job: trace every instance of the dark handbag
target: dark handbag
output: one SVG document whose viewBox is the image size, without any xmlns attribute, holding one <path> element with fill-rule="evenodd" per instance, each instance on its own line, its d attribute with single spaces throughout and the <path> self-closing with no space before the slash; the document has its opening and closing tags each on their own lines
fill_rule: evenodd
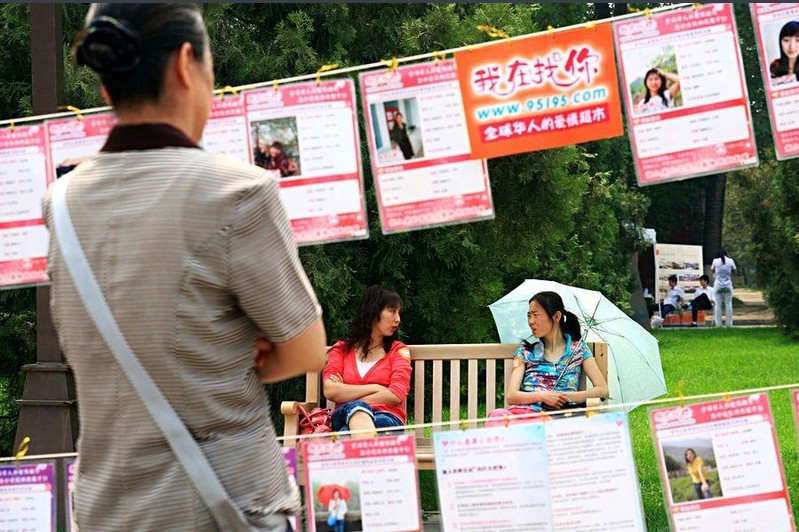
<svg viewBox="0 0 799 532">
<path fill-rule="evenodd" d="M 297 404 L 297 408 L 299 417 L 298 428 L 299 434 L 315 434 L 332 432 L 331 423 L 332 419 L 330 409 L 326 408 L 316 407 L 308 411 L 300 404 Z"/>
</svg>

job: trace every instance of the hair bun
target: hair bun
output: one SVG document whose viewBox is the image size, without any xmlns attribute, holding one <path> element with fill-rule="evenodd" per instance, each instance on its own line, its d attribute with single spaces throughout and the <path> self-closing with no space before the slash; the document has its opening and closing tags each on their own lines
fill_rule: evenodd
<svg viewBox="0 0 799 532">
<path fill-rule="evenodd" d="M 138 32 L 129 28 L 123 23 L 112 17 L 100 16 L 93 19 L 86 28 L 82 40 L 78 45 L 76 55 L 78 64 L 87 66 L 99 74 L 132 72 L 141 62 L 143 49 L 142 40 Z"/>
</svg>

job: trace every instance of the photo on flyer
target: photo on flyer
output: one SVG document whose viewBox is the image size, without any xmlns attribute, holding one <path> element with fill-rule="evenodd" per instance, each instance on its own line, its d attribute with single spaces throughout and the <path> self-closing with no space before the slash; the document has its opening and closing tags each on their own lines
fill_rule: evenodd
<svg viewBox="0 0 799 532">
<path fill-rule="evenodd" d="M 639 186 L 697 177 L 757 165 L 758 159 L 735 19 L 731 4 L 715 3 L 623 19 L 613 23 L 614 34 L 631 144 Z"/>
<path fill-rule="evenodd" d="M 750 7 L 758 48 L 760 66 L 773 137 L 775 142 L 775 152 L 778 160 L 784 160 L 799 156 L 799 60 L 799 6 L 795 3 L 751 3 Z"/>
<path fill-rule="evenodd" d="M 361 93 L 382 230 L 384 234 L 493 219 L 494 212 L 485 160 L 473 159 L 455 61 L 446 60 L 416 64 L 393 69 L 362 73 L 360 77 Z"/>
<path fill-rule="evenodd" d="M 356 117 L 354 83 L 347 78 L 313 83 L 302 83 L 243 92 L 247 126 L 242 145 L 247 144 L 248 161 L 272 173 L 278 181 L 280 192 L 297 245 L 306 245 L 368 238 L 362 175 L 359 136 Z"/>
<path fill-rule="evenodd" d="M 719 530 L 742 532 L 749 530 L 795 530 L 773 419 L 767 394 L 753 394 L 739 397 L 650 410 L 649 415 L 654 434 L 655 447 L 670 520 L 674 531 Z"/>
</svg>

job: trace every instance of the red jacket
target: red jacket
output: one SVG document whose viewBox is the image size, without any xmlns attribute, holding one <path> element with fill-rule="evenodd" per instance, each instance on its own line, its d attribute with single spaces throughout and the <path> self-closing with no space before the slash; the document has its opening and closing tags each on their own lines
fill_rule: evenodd
<svg viewBox="0 0 799 532">
<path fill-rule="evenodd" d="M 378 384 L 384 386 L 400 399 L 401 403 L 397 405 L 376 404 L 370 405 L 375 409 L 393 414 L 406 424 L 405 400 L 410 388 L 410 381 L 412 370 L 410 363 L 410 350 L 404 343 L 397 341 L 393 343 L 389 352 L 372 367 L 362 379 L 359 373 L 356 364 L 355 348 L 347 349 L 344 341 L 338 341 L 330 350 L 327 363 L 323 371 L 323 382 L 328 379 L 331 375 L 338 374 L 343 378 L 344 383 L 355 385 Z"/>
</svg>

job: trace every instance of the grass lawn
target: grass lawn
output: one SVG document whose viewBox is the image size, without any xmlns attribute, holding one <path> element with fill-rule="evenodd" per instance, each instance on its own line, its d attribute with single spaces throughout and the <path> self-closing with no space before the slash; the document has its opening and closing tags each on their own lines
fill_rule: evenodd
<svg viewBox="0 0 799 532">
<path fill-rule="evenodd" d="M 685 396 L 747 389 L 799 382 L 799 368 L 793 363 L 799 352 L 799 343 L 789 341 L 776 328 L 749 328 L 745 329 L 679 329 L 659 330 L 654 333 L 660 342 L 661 359 L 670 397 L 677 397 L 677 388 L 682 381 L 682 391 Z M 669 530 L 664 498 L 647 411 L 649 407 L 640 407 L 629 414 L 633 448 L 641 489 L 641 494 L 648 531 L 655 532 Z M 799 459 L 797 455 L 797 436 L 788 389 L 770 393 L 770 397 L 787 485 L 799 484 Z M 430 511 L 438 511 L 434 472 L 422 471 L 420 475 L 420 488 L 423 509 Z M 799 516 L 799 489 L 790 493 L 794 516 Z"/>
</svg>

